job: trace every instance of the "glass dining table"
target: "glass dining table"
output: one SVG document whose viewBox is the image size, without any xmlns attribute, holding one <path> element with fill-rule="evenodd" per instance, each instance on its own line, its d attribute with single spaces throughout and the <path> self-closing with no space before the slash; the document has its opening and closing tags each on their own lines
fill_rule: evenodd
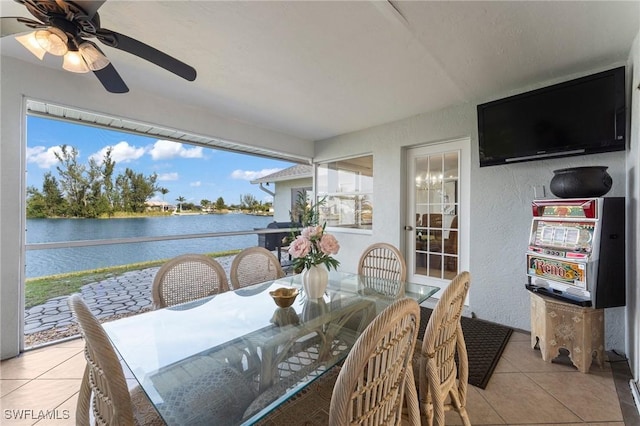
<svg viewBox="0 0 640 426">
<path fill-rule="evenodd" d="M 180 305 L 152 311 L 102 324 L 107 334 L 131 374 L 125 370 L 125 377 L 136 380 L 167 425 L 207 424 L 241 425 L 254 423 L 345 359 L 360 334 L 377 314 L 398 298 L 409 297 L 420 303 L 438 291 L 439 287 L 361 276 L 350 273 L 332 271 L 329 275 L 329 283 L 323 299 L 308 300 L 304 294 L 300 274 L 226 292 Z M 297 288 L 301 291 L 291 307 L 279 308 L 268 292 L 282 287 Z"/>
</svg>

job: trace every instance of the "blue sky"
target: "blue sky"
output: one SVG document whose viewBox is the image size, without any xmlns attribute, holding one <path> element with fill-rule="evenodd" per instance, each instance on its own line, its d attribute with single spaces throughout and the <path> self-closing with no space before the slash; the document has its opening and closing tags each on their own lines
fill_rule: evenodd
<svg viewBox="0 0 640 426">
<path fill-rule="evenodd" d="M 75 147 L 79 152 L 79 163 L 87 165 L 93 155 L 100 163 L 107 148 L 113 147 L 112 157 L 116 162 L 116 176 L 128 168 L 147 176 L 157 172 L 157 185 L 170 190 L 164 197 L 166 202 L 176 204 L 175 199 L 181 196 L 198 205 L 203 198 L 213 201 L 222 196 L 227 204 L 239 204 L 241 194 L 252 194 L 259 200 L 265 202 L 272 201 L 271 197 L 249 181 L 291 166 L 290 162 L 274 160 L 200 147 L 61 121 L 27 116 L 27 185 L 42 189 L 43 175 L 50 170 L 57 178 L 55 151 L 63 144 Z M 162 194 L 156 193 L 154 200 L 162 201 Z"/>
</svg>

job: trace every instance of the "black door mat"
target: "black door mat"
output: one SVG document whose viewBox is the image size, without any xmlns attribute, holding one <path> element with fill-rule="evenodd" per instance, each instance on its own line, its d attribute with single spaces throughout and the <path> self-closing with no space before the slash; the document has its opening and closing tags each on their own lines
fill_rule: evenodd
<svg viewBox="0 0 640 426">
<path fill-rule="evenodd" d="M 469 372 L 469 376 L 468 383 L 481 389 L 485 389 L 513 331 L 512 328 L 498 324 L 483 320 L 465 317 L 461 317 L 461 325 L 468 354 Z M 421 317 L 418 338 L 421 339 L 433 309 L 421 307 Z"/>
</svg>

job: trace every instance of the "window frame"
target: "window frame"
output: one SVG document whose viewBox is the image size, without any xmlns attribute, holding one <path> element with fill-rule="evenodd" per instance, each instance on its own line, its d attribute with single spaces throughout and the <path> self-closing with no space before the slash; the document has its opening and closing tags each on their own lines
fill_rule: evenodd
<svg viewBox="0 0 640 426">
<path fill-rule="evenodd" d="M 315 163 L 315 200 L 319 205 L 319 220 L 321 224 L 326 223 L 326 228 L 337 232 L 343 232 L 363 234 L 371 234 L 373 230 L 374 190 L 374 157 L 372 153 L 367 153 Z M 340 206 L 346 206 L 345 202 L 333 202 L 334 199 L 349 200 L 352 205 L 346 207 L 353 211 L 353 221 L 334 223 L 327 218 L 327 210 Z M 330 183 L 330 170 L 334 172 L 335 181 Z M 340 179 L 342 173 L 342 178 L 353 176 L 353 180 L 349 182 Z M 340 190 L 341 185 L 347 187 L 348 190 Z M 338 222 L 344 218 L 338 213 Z M 369 209 L 362 209 L 368 204 Z M 363 215 L 367 218 L 363 221 Z M 323 170 L 328 170 L 324 174 Z"/>
</svg>

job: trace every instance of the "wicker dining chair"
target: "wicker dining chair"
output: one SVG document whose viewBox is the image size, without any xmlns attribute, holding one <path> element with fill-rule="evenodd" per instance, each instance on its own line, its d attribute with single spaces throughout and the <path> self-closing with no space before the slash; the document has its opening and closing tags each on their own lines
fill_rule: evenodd
<svg viewBox="0 0 640 426">
<path fill-rule="evenodd" d="M 418 303 L 411 298 L 403 298 L 393 303 L 377 316 L 359 337 L 344 363 L 338 375 L 332 396 L 329 415 L 329 426 L 356 425 L 401 425 L 403 421 L 403 408 L 406 402 L 409 425 L 419 425 L 420 421 L 419 408 L 412 366 L 412 360 L 419 326 L 420 310 Z"/>
<path fill-rule="evenodd" d="M 445 411 L 454 410 L 459 414 L 464 425 L 471 425 L 466 408 L 466 402 L 468 382 L 468 358 L 460 319 L 470 284 L 470 273 L 461 271 L 448 285 L 433 311 L 427 324 L 422 342 L 418 341 L 416 353 L 414 360 L 414 373 L 418 379 L 421 409 L 427 419 L 428 425 L 445 425 Z M 451 402 L 446 402 L 449 395 Z"/>
<path fill-rule="evenodd" d="M 404 425 L 417 426 L 421 423 L 417 392 L 412 366 L 412 361 L 420 320 L 420 307 L 414 299 L 404 298 L 396 301 L 375 317 L 358 338 L 341 367 L 334 367 L 319 378 L 306 389 L 301 391 L 257 423 L 260 426 L 271 426 L 277 424 L 302 424 L 312 411 L 314 424 L 326 424 L 326 420 L 321 413 L 328 413 L 328 425 L 333 426 L 360 425 Z M 283 391 L 279 385 L 275 385 L 279 391 Z M 272 395 L 267 401 L 273 400 Z"/>
<path fill-rule="evenodd" d="M 262 247 L 251 247 L 243 250 L 233 258 L 230 271 L 230 278 L 231 284 L 234 290 L 251 285 L 284 277 L 285 273 L 277 257 L 270 251 Z"/>
<path fill-rule="evenodd" d="M 387 243 L 375 243 L 365 249 L 359 260 L 358 269 L 358 274 L 367 276 L 402 281 L 406 281 L 407 271 L 407 267 L 403 254 L 394 246 Z"/>
<path fill-rule="evenodd" d="M 91 409 L 96 424 L 125 426 L 136 425 L 165 425 L 155 409 L 142 390 L 138 387 L 133 388 L 130 394 L 127 384 L 119 359 L 105 332 L 80 295 L 74 294 L 69 297 L 68 304 L 76 318 L 79 325 L 80 332 L 85 341 L 85 347 L 84 352 L 87 363 L 81 384 L 76 411 L 76 424 L 86 426 L 90 425 Z"/>
<path fill-rule="evenodd" d="M 197 254 L 185 254 L 176 257 L 165 263 L 157 272 L 152 285 L 152 294 L 153 308 L 157 309 L 175 305 L 209 296 L 229 290 L 228 282 L 225 271 L 217 261 L 205 255 Z"/>
</svg>

